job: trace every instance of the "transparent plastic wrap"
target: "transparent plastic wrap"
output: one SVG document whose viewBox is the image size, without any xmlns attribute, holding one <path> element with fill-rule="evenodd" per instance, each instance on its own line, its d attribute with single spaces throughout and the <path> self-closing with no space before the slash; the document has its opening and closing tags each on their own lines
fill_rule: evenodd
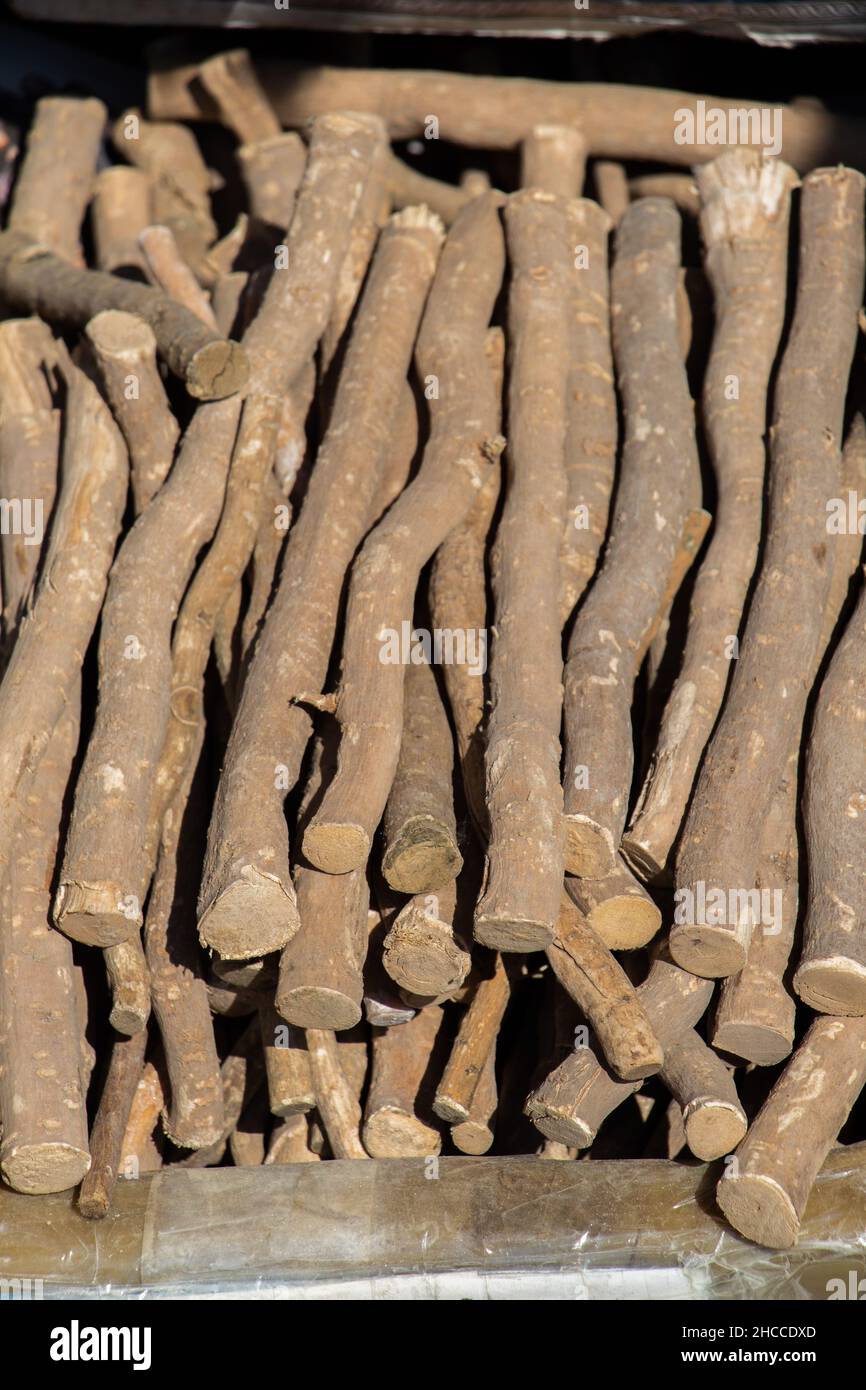
<svg viewBox="0 0 866 1390">
<path fill-rule="evenodd" d="M 768 1251 L 741 1239 L 725 1225 L 712 1200 L 719 1168 L 657 1161 L 544 1162 L 536 1158 L 346 1161 L 244 1170 L 177 1170 L 118 1184 L 114 1213 L 104 1222 L 87 1222 L 78 1215 L 69 1194 L 39 1200 L 0 1190 L 0 1279 L 41 1279 L 44 1298 L 466 1299 L 659 1300 L 824 1300 L 830 1280 L 866 1275 L 866 1143 L 834 1149 L 822 1170 L 809 1202 L 796 1249 Z"/>
</svg>

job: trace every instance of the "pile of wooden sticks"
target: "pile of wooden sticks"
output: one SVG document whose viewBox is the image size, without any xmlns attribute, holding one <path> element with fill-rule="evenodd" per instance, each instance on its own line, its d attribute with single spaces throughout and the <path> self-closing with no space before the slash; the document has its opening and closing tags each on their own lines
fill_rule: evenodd
<svg viewBox="0 0 866 1390">
<path fill-rule="evenodd" d="M 531 1152 L 559 1160 L 602 1156 L 727 1158 L 716 1199 L 734 1228 L 767 1245 L 793 1244 L 813 1181 L 866 1079 L 866 740 L 866 617 L 859 524 L 832 524 L 866 488 L 863 384 L 854 358 L 864 281 L 864 176 L 838 162 L 863 146 L 856 122 L 840 130 L 814 105 L 782 111 L 783 152 L 677 144 L 675 114 L 698 100 L 682 93 L 419 73 L 274 69 L 258 75 L 242 50 L 153 74 L 149 110 L 109 117 L 99 100 L 59 97 L 38 102 L 0 239 L 0 464 L 4 673 L 0 695 L 0 1171 L 19 1192 L 73 1189 L 84 1215 L 105 1215 L 115 1181 L 164 1166 Z M 245 209 L 233 227 L 215 223 L 212 174 L 186 121 L 218 121 L 231 132 Z M 429 133 L 467 148 L 459 186 L 419 174 L 391 146 Z M 514 152 L 511 191 L 499 191 L 484 166 L 488 152 Z M 683 267 L 683 227 L 697 247 L 700 263 Z M 636 176 L 637 160 L 672 168 Z"/>
</svg>

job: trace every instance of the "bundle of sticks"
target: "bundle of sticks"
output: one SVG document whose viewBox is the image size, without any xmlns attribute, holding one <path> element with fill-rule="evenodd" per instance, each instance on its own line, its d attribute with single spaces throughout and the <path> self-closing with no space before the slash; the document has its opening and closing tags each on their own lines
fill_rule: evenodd
<svg viewBox="0 0 866 1390">
<path fill-rule="evenodd" d="M 866 902 L 859 824 L 866 813 L 865 594 L 856 496 L 866 484 L 866 432 L 855 352 L 864 276 L 864 176 L 838 161 L 861 146 L 856 121 L 840 131 L 812 104 L 782 110 L 783 150 L 678 142 L 676 114 L 699 102 L 688 94 L 423 73 L 255 69 L 238 51 L 153 73 L 149 111 L 109 115 L 97 99 L 45 98 L 37 104 L 0 238 L 0 460 L 3 653 L 0 718 L 0 1172 L 20 1192 L 74 1189 L 83 1215 L 105 1215 L 116 1180 L 167 1166 L 534 1152 L 547 1159 L 652 1156 L 726 1159 L 717 1204 L 738 1232 L 770 1246 L 794 1244 L 812 1183 L 866 1080 Z M 217 121 L 229 131 L 244 206 L 234 226 L 217 226 L 210 172 L 187 121 Z M 430 133 L 466 148 L 459 185 L 420 175 L 391 146 Z M 514 151 L 511 185 L 501 192 L 484 166 L 489 151 Z M 672 166 L 664 173 L 634 175 L 633 160 Z"/>
</svg>

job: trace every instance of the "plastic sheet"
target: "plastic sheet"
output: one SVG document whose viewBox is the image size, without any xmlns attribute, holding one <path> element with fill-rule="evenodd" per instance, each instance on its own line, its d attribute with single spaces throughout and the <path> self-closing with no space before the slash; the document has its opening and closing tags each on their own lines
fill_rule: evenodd
<svg viewBox="0 0 866 1390">
<path fill-rule="evenodd" d="M 537 1158 L 346 1161 L 255 1169 L 176 1170 L 118 1184 L 114 1213 L 104 1222 L 86 1222 L 76 1213 L 70 1195 L 35 1199 L 0 1190 L 0 1279 L 42 1279 L 45 1298 L 185 1298 L 399 1299 L 735 1300 L 826 1299 L 828 1279 L 866 1276 L 866 1143 L 833 1150 L 814 1188 L 796 1249 L 770 1252 L 743 1240 L 726 1227 L 712 1200 L 719 1167 L 687 1166 L 661 1161 L 543 1161 Z"/>
</svg>

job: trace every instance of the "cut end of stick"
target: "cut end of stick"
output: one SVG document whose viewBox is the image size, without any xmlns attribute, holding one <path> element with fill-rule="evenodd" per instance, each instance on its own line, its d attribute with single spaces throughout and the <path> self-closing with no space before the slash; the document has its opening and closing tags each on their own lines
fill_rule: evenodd
<svg viewBox="0 0 866 1390">
<path fill-rule="evenodd" d="M 257 958 L 283 948 L 299 930 L 300 922 L 293 890 L 289 890 L 276 878 L 264 874 L 249 864 L 200 914 L 198 929 L 200 942 L 228 959 L 239 960 Z"/>
<path fill-rule="evenodd" d="M 90 1166 L 90 1154 L 84 1149 L 64 1142 L 48 1142 L 4 1147 L 0 1161 L 0 1168 L 4 1181 L 14 1190 L 21 1193 L 40 1195 L 65 1191 L 75 1187 L 82 1181 Z"/>
<path fill-rule="evenodd" d="M 141 1031 L 147 1024 L 150 1012 L 149 1007 L 145 1013 L 142 1005 L 138 1005 L 125 1001 L 116 1001 L 112 1008 L 109 1019 L 110 1024 L 117 1032 L 130 1037 Z"/>
<path fill-rule="evenodd" d="M 217 400 L 233 395 L 247 384 L 249 368 L 246 352 L 239 344 L 227 339 L 217 339 L 206 344 L 195 353 L 189 363 L 186 373 L 186 385 L 190 395 L 199 400 Z"/>
<path fill-rule="evenodd" d="M 142 913 L 133 896 L 128 894 L 117 884 L 96 884 L 62 881 L 58 887 L 54 905 L 54 924 L 68 937 L 87 945 L 103 947 L 115 946 L 131 939 L 142 927 Z"/>
<path fill-rule="evenodd" d="M 341 991 L 319 986 L 305 985 L 279 992 L 276 998 L 277 1009 L 282 1018 L 292 1025 L 304 1028 L 326 1029 L 337 1032 L 351 1029 L 361 1020 L 362 1011 L 358 1002 Z"/>
<path fill-rule="evenodd" d="M 394 1107 L 379 1110 L 365 1121 L 362 1134 L 365 1149 L 372 1159 L 436 1156 L 441 1152 L 441 1135 L 416 1116 Z"/>
<path fill-rule="evenodd" d="M 589 924 L 610 950 L 634 950 L 647 945 L 657 934 L 661 926 L 661 912 L 653 902 L 627 894 L 622 894 L 596 905 L 587 918 Z"/>
<path fill-rule="evenodd" d="M 570 813 L 565 816 L 566 845 L 565 850 L 565 868 L 568 873 L 585 878 L 596 879 L 605 878 L 616 869 L 616 849 L 611 832 L 587 816 Z"/>
<path fill-rule="evenodd" d="M 655 883 L 666 880 L 668 874 L 667 857 L 670 849 L 651 843 L 648 838 L 639 834 L 636 824 L 631 830 L 623 835 L 620 848 L 624 858 L 637 875 L 646 883 Z"/>
<path fill-rule="evenodd" d="M 397 838 L 388 848 L 383 858 L 382 871 L 389 886 L 397 892 L 411 895 L 433 891 L 444 886 L 457 877 L 462 867 L 462 857 L 455 840 L 449 829 L 431 816 L 413 816 L 404 823 Z"/>
<path fill-rule="evenodd" d="M 451 1130 L 451 1138 L 455 1147 L 462 1152 L 471 1155 L 481 1155 L 488 1152 L 493 1143 L 494 1135 L 488 1125 L 470 1119 L 460 1124 L 454 1125 Z"/>
<path fill-rule="evenodd" d="M 740 1107 L 729 1102 L 716 1099 L 704 1099 L 692 1103 L 685 1111 L 684 1121 L 687 1144 L 693 1155 L 704 1161 L 712 1161 L 733 1152 L 745 1135 L 748 1125 L 746 1117 Z"/>
<path fill-rule="evenodd" d="M 849 957 L 827 957 L 807 960 L 801 963 L 794 977 L 794 988 L 803 1002 L 819 1013 L 846 1016 L 866 1016 L 866 967 Z"/>
<path fill-rule="evenodd" d="M 677 965 L 693 974 L 703 978 L 721 978 L 738 973 L 744 966 L 746 959 L 746 948 L 729 927 L 714 927 L 705 925 L 672 926 L 669 941 L 671 955 Z"/>
<path fill-rule="evenodd" d="M 465 980 L 471 964 L 471 956 L 457 944 L 447 926 L 415 910 L 398 918 L 384 941 L 384 965 L 392 980 L 411 995 L 430 998 L 452 994 Z"/>
<path fill-rule="evenodd" d="M 474 939 L 480 944 L 502 952 L 528 953 L 546 950 L 555 941 L 556 931 L 555 924 L 501 916 L 483 915 L 476 917 L 473 931 Z"/>
<path fill-rule="evenodd" d="M 716 1190 L 717 1203 L 730 1223 L 741 1235 L 759 1244 L 780 1249 L 790 1248 L 795 1245 L 799 1232 L 800 1222 L 789 1196 L 775 1180 L 765 1175 L 753 1174 L 741 1174 L 737 1176 L 726 1176 L 721 1179 Z"/>
<path fill-rule="evenodd" d="M 572 1148 L 582 1149 L 590 1147 L 597 1133 L 582 1121 L 565 1113 L 557 1112 L 530 1099 L 525 1109 L 525 1113 L 539 1131 L 547 1138 L 561 1143 Z"/>
<path fill-rule="evenodd" d="M 105 356 L 127 360 L 132 363 L 153 357 L 156 351 L 156 340 L 152 329 L 145 321 L 134 314 L 118 310 L 103 310 L 90 320 L 85 329 L 86 336 L 97 351 Z"/>
<path fill-rule="evenodd" d="M 712 1045 L 717 1050 L 745 1060 L 759 1066 L 774 1066 L 791 1054 L 793 1033 L 786 1034 L 765 1024 L 752 1023 L 744 1021 L 727 1021 L 715 1028 L 712 1039 Z"/>
<path fill-rule="evenodd" d="M 335 874 L 344 874 L 363 867 L 368 859 L 371 847 L 369 834 L 358 824 L 320 823 L 313 821 L 306 829 L 303 839 L 303 853 L 312 865 L 324 872 Z"/>
</svg>

